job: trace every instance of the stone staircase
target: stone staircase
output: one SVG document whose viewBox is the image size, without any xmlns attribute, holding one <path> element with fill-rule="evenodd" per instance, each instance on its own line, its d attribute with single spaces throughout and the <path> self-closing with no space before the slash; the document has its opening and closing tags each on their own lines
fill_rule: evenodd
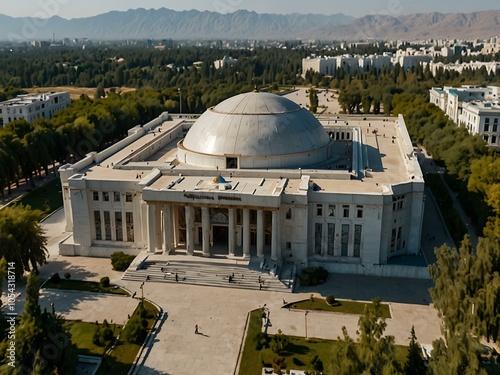
<svg viewBox="0 0 500 375">
<path fill-rule="evenodd" d="M 292 292 L 290 280 L 280 280 L 278 276 L 274 276 L 274 272 L 279 266 L 269 261 L 264 268 L 260 259 L 248 261 L 220 258 L 204 258 L 181 255 L 157 256 L 153 255 L 144 258 L 140 263 L 135 262 L 122 276 L 122 280 L 145 282 L 177 283 L 175 275 L 177 274 L 179 283 L 208 286 L 256 290 L 283 292 Z M 228 281 L 230 275 L 232 280 Z"/>
</svg>

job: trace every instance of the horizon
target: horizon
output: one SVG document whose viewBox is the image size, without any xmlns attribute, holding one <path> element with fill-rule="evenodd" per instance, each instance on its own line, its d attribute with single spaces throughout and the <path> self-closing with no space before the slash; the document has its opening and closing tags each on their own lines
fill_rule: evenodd
<svg viewBox="0 0 500 375">
<path fill-rule="evenodd" d="M 26 17 L 49 18 L 56 16 L 67 19 L 78 18 L 85 18 L 115 11 L 124 11 L 140 9 L 153 10 L 164 8 L 179 11 L 187 11 L 191 10 L 216 12 L 224 14 L 242 10 L 253 11 L 260 14 L 266 13 L 275 14 L 314 14 L 325 15 L 342 14 L 353 17 L 358 18 L 368 15 L 389 15 L 395 17 L 408 14 L 437 12 L 442 13 L 468 13 L 492 10 L 500 10 L 500 3 L 496 0 L 479 0 L 473 3 L 463 0 L 459 0 L 443 4 L 428 0 L 422 0 L 417 3 L 411 0 L 359 0 L 354 4 L 328 0 L 314 0 L 313 4 L 294 3 L 290 4 L 283 0 L 272 0 L 274 1 L 256 0 L 245 3 L 241 0 L 186 0 L 181 4 L 172 0 L 146 0 L 138 7 L 136 2 L 129 0 L 120 1 L 119 3 L 111 1 L 104 2 L 93 0 L 87 1 L 83 10 L 81 4 L 67 0 L 53 0 L 49 2 L 38 0 L 26 0 L 21 3 L 9 3 L 9 9 L 0 9 L 0 14 L 12 17 Z"/>
</svg>

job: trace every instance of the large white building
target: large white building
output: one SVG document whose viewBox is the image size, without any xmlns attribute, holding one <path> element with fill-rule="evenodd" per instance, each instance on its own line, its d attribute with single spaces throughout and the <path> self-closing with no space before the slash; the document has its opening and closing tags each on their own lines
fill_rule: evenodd
<svg viewBox="0 0 500 375">
<path fill-rule="evenodd" d="M 500 146 L 500 129 L 499 125 L 500 117 L 500 106 L 498 102 L 473 102 L 463 103 L 463 108 L 462 113 L 459 119 L 460 125 L 465 126 L 471 134 L 481 134 L 484 140 L 489 146 L 496 147 Z"/>
<path fill-rule="evenodd" d="M 47 119 L 51 118 L 53 114 L 60 110 L 67 108 L 71 104 L 70 94 L 67 92 L 48 92 L 50 93 L 20 95 L 13 99 L 6 101 L 0 103 L 0 116 L 2 119 L 4 125 L 15 120 L 23 119 L 30 123 L 39 118 L 43 117 Z"/>
<path fill-rule="evenodd" d="M 423 214 L 424 184 L 423 177 L 402 117 L 390 118 L 331 117 L 323 119 L 323 124 L 304 108 L 285 98 L 267 93 L 252 92 L 235 96 L 208 110 L 196 120 L 173 118 L 166 113 L 148 124 L 131 129 L 127 138 L 99 153 L 92 153 L 78 163 L 61 166 L 60 171 L 63 188 L 66 229 L 73 234 L 60 244 L 61 255 L 108 256 L 119 249 L 129 253 L 164 253 L 166 257 L 197 255 L 208 257 L 214 254 L 237 259 L 264 258 L 277 262 L 293 262 L 300 266 L 321 265 L 333 272 L 415 277 L 426 277 L 425 267 L 402 267 L 391 263 L 392 258 L 419 253 Z"/>
</svg>

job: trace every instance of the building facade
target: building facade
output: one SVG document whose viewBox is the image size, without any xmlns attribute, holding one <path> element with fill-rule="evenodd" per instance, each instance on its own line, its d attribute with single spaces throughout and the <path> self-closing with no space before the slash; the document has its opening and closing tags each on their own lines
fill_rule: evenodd
<svg viewBox="0 0 500 375">
<path fill-rule="evenodd" d="M 60 171 L 63 188 L 66 229 L 73 234 L 60 244 L 61 255 L 108 256 L 118 249 L 133 254 L 141 252 L 209 256 L 215 254 L 246 259 L 254 256 L 306 265 L 321 265 L 333 272 L 395 275 L 385 266 L 395 257 L 419 253 L 423 211 L 424 189 L 423 177 L 402 117 L 395 119 L 330 118 L 321 122 L 304 108 L 282 97 L 266 93 L 253 92 L 233 97 L 208 110 L 195 121 L 184 118 L 173 118 L 166 113 L 148 124 L 130 130 L 129 137 L 99 153 L 92 153 L 78 163 L 61 166 Z"/>
<path fill-rule="evenodd" d="M 39 118 L 43 118 L 50 119 L 55 112 L 66 108 L 71 104 L 70 94 L 66 92 L 49 93 L 18 95 L 16 98 L 6 101 L 0 103 L 0 115 L 4 125 L 15 120 L 23 119 L 30 123 Z"/>
</svg>

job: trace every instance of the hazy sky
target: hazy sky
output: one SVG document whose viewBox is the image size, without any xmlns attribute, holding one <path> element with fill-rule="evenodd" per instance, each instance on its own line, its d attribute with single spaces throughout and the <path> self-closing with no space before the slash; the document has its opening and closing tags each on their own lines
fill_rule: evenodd
<svg viewBox="0 0 500 375">
<path fill-rule="evenodd" d="M 12 16 L 32 16 L 44 18 L 56 15 L 65 18 L 78 18 L 90 16 L 114 10 L 123 10 L 139 8 L 156 8 L 164 7 L 176 10 L 188 10 L 193 9 L 215 11 L 222 13 L 228 13 L 240 9 L 252 10 L 261 13 L 316 13 L 325 14 L 342 13 L 353 16 L 359 17 L 369 14 L 387 14 L 395 16 L 412 13 L 437 11 L 444 13 L 460 12 L 464 13 L 483 10 L 500 9 L 500 0 L 494 0 L 381 0 L 311 0 L 307 1 L 293 0 L 145 0 L 141 1 L 121 0 L 30 0 L 15 1 L 0 0 L 0 13 Z"/>
</svg>

